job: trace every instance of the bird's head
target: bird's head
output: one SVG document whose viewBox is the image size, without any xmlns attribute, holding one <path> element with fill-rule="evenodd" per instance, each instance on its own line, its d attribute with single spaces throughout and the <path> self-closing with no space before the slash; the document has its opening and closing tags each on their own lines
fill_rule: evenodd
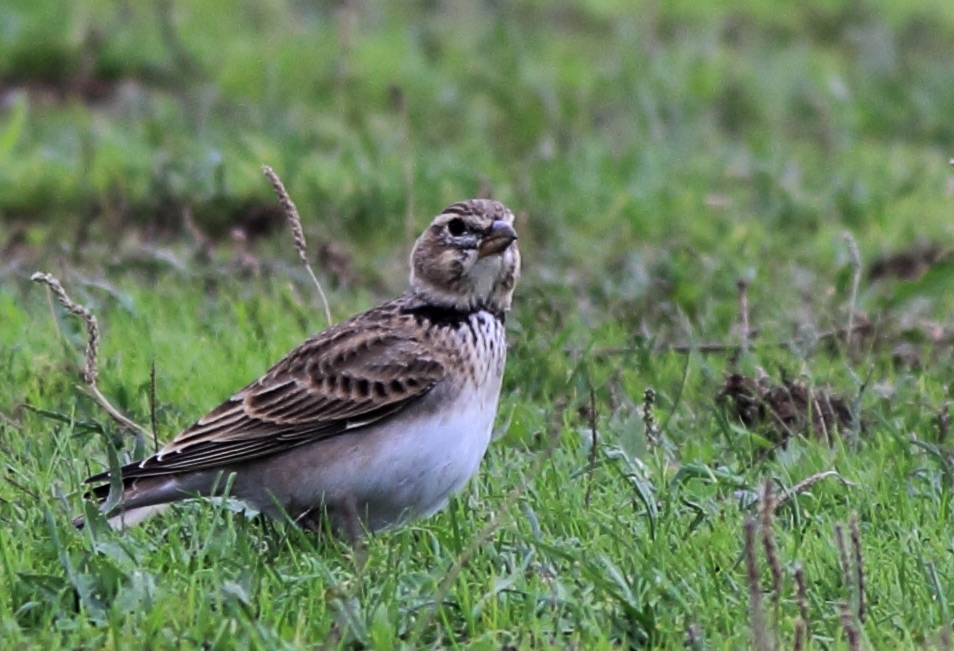
<svg viewBox="0 0 954 651">
<path fill-rule="evenodd" d="M 411 254 L 411 290 L 429 303 L 463 310 L 484 309 L 501 313 L 509 310 L 514 289 L 520 273 L 520 254 L 516 243 L 517 235 L 513 227 L 514 215 L 507 207 L 495 200 L 474 199 L 453 204 L 444 209 L 432 222 L 418 239 Z"/>
</svg>

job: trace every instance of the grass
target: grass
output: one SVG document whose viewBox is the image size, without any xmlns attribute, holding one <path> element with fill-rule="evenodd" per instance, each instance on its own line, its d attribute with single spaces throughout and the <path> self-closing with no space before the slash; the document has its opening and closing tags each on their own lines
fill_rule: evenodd
<svg viewBox="0 0 954 651">
<path fill-rule="evenodd" d="M 950 557 L 952 460 L 946 413 L 952 395 L 951 188 L 954 5 L 940 0 L 694 3 L 558 2 L 485 3 L 464 7 L 418 2 L 401 9 L 375 4 L 239 3 L 226 12 L 214 1 L 130 3 L 6 2 L 0 8 L 0 395 L 0 635 L 5 647 L 395 648 L 429 646 L 481 648 L 747 648 L 754 643 L 742 528 L 767 480 L 781 492 L 820 472 L 838 472 L 786 501 L 773 520 L 783 581 L 776 606 L 764 555 L 757 558 L 769 637 L 790 648 L 799 614 L 793 571 L 805 568 L 811 648 L 849 648 L 840 605 L 859 601 L 841 567 L 833 527 L 859 516 L 868 616 L 856 625 L 867 648 L 947 648 L 954 586 Z M 444 513 L 368 541 L 364 566 L 345 548 L 281 525 L 251 520 L 228 505 L 187 504 L 128 533 L 72 529 L 70 518 L 83 510 L 82 478 L 105 467 L 111 446 L 127 457 L 135 446 L 82 392 L 78 378 L 85 331 L 28 278 L 35 269 L 53 272 L 101 321 L 100 389 L 125 413 L 148 427 L 150 367 L 156 365 L 158 438 L 166 441 L 325 323 L 321 308 L 260 165 L 279 172 L 303 217 L 313 260 L 337 320 L 403 289 L 411 239 L 442 206 L 487 189 L 518 212 L 525 271 L 508 327 L 512 346 L 495 441 L 477 476 Z M 845 398 L 864 424 L 792 438 L 775 450 L 780 428 L 766 422 L 750 430 L 716 399 L 728 371 L 754 377 L 760 371 Z M 943 253 L 916 279 L 870 274 L 878 257 L 933 242 Z M 754 347 L 743 353 L 676 353 L 673 344 L 739 342 L 738 279 L 745 279 Z M 812 341 L 810 335 L 847 326 L 854 270 L 844 232 L 854 235 L 863 262 L 854 320 L 874 324 L 862 338 Z M 658 441 L 647 438 L 642 403 L 645 388 L 654 388 Z"/>
</svg>

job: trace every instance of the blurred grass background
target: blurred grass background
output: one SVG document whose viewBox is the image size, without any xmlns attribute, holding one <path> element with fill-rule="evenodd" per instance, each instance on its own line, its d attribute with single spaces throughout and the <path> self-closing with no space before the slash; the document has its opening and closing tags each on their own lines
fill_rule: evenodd
<svg viewBox="0 0 954 651">
<path fill-rule="evenodd" d="M 862 514 L 875 616 L 863 632 L 874 648 L 923 647 L 950 623 L 950 465 L 943 422 L 951 386 L 952 206 L 954 3 L 844 0 L 696 2 L 562 1 L 386 2 L 7 0 L 0 5 L 0 364 L 0 430 L 6 482 L 0 485 L 1 633 L 16 644 L 57 646 L 211 644 L 224 647 L 443 645 L 498 647 L 654 645 L 671 649 L 698 634 L 713 648 L 740 648 L 750 641 L 737 498 L 769 477 L 784 487 L 832 466 L 862 489 L 818 487 L 784 521 L 779 543 L 788 557 L 809 566 L 815 645 L 842 648 L 846 638 L 835 603 L 846 598 L 830 536 L 832 521 Z M 274 166 L 300 209 L 318 271 L 338 319 L 404 288 L 409 244 L 431 217 L 451 202 L 488 192 L 518 212 L 525 271 L 511 325 L 512 352 L 500 425 L 505 439 L 491 451 L 480 479 L 446 515 L 370 543 L 368 568 L 357 576 L 347 554 L 197 507 L 124 537 L 71 531 L 86 466 L 97 470 L 119 435 L 73 384 L 83 333 L 26 280 L 36 268 L 55 272 L 104 322 L 103 391 L 140 422 L 148 422 L 148 367 L 158 364 L 159 428 L 166 439 L 324 324 L 294 256 L 282 214 L 259 167 Z M 834 444 L 799 440 L 778 456 L 753 454 L 767 444 L 713 407 L 725 370 L 754 374 L 759 368 L 837 389 L 863 407 L 867 435 Z M 857 309 L 881 334 L 850 347 L 763 347 L 743 355 L 681 356 L 664 352 L 671 343 L 738 341 L 738 280 L 746 282 L 752 323 L 764 343 L 845 326 L 854 269 L 844 232 L 852 232 L 865 265 Z M 509 490 L 528 481 L 516 518 L 477 552 L 434 617 L 418 617 Z M 644 440 L 637 407 L 644 387 L 654 386 L 665 429 L 661 446 Z M 609 447 L 594 470 L 585 442 L 592 417 Z M 783 604 L 779 637 L 793 635 L 795 605 Z M 562 442 L 542 469 L 538 458 L 551 434 Z M 25 403 L 59 414 L 62 424 L 21 408 Z M 907 255 L 918 274 L 899 273 L 897 253 Z M 592 386 L 598 414 L 587 411 Z"/>
<path fill-rule="evenodd" d="M 946 113 L 954 100 L 946 63 L 951 60 L 954 11 L 947 3 L 807 2 L 784 8 L 770 2 L 694 3 L 563 2 L 473 3 L 461 7 L 443 3 L 240 3 L 225 11 L 218 2 L 12 2 L 3 3 L 0 64 L 4 109 L 0 202 L 4 224 L 70 227 L 92 220 L 94 230 L 156 226 L 178 231 L 185 206 L 200 226 L 219 233 L 248 219 L 263 228 L 280 224 L 258 168 L 264 160 L 279 170 L 304 213 L 352 239 L 386 242 L 401 231 L 409 201 L 418 222 L 445 202 L 476 192 L 482 183 L 532 215 L 598 241 L 623 226 L 646 239 L 698 228 L 696 221 L 756 222 L 795 233 L 833 220 L 897 237 L 896 221 L 912 226 L 927 206 L 904 200 L 912 188 L 939 187 L 954 128 Z"/>
</svg>

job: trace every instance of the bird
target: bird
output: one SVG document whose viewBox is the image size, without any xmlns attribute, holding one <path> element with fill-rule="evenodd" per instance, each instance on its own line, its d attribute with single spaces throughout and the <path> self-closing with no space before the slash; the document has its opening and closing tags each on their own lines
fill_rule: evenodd
<svg viewBox="0 0 954 651">
<path fill-rule="evenodd" d="M 415 242 L 410 258 L 410 284 L 403 294 L 312 335 L 255 380 L 203 416 L 155 454 L 119 468 L 118 482 L 108 470 L 86 479 L 112 528 L 130 528 L 174 502 L 192 498 L 229 496 L 272 518 L 292 521 L 306 529 L 321 530 L 328 525 L 353 539 L 365 533 L 384 531 L 439 512 L 477 471 L 491 440 L 507 354 L 505 324 L 521 269 L 513 212 L 503 204 L 489 199 L 472 199 L 451 204 L 440 212 Z M 111 482 L 123 488 L 117 505 L 106 507 Z"/>
</svg>

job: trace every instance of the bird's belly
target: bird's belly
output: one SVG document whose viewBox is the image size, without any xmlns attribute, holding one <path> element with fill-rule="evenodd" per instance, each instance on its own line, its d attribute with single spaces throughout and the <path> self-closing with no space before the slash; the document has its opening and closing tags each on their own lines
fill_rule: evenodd
<svg viewBox="0 0 954 651">
<path fill-rule="evenodd" d="M 476 391 L 464 391 L 462 396 L 449 402 L 437 391 L 425 397 L 427 404 L 418 404 L 384 423 L 378 423 L 351 434 L 345 434 L 284 453 L 294 458 L 296 482 L 273 496 L 272 503 L 255 505 L 272 516 L 276 502 L 293 516 L 307 509 L 328 507 L 329 511 L 338 509 L 344 500 L 351 501 L 368 530 L 378 531 L 403 523 L 415 517 L 431 515 L 445 506 L 450 496 L 459 490 L 477 470 L 489 444 L 499 396 L 499 378 Z M 276 486 L 274 476 L 267 483 Z"/>
<path fill-rule="evenodd" d="M 417 516 L 428 516 L 445 507 L 449 497 L 458 491 L 476 472 L 489 444 L 496 408 L 495 399 L 491 405 L 464 404 L 455 409 L 448 409 L 441 415 L 433 415 L 408 424 L 405 430 L 395 438 L 393 446 L 382 446 L 381 453 L 369 464 L 367 478 L 371 480 L 356 490 L 366 508 L 368 523 L 372 529 L 378 530 Z"/>
</svg>

